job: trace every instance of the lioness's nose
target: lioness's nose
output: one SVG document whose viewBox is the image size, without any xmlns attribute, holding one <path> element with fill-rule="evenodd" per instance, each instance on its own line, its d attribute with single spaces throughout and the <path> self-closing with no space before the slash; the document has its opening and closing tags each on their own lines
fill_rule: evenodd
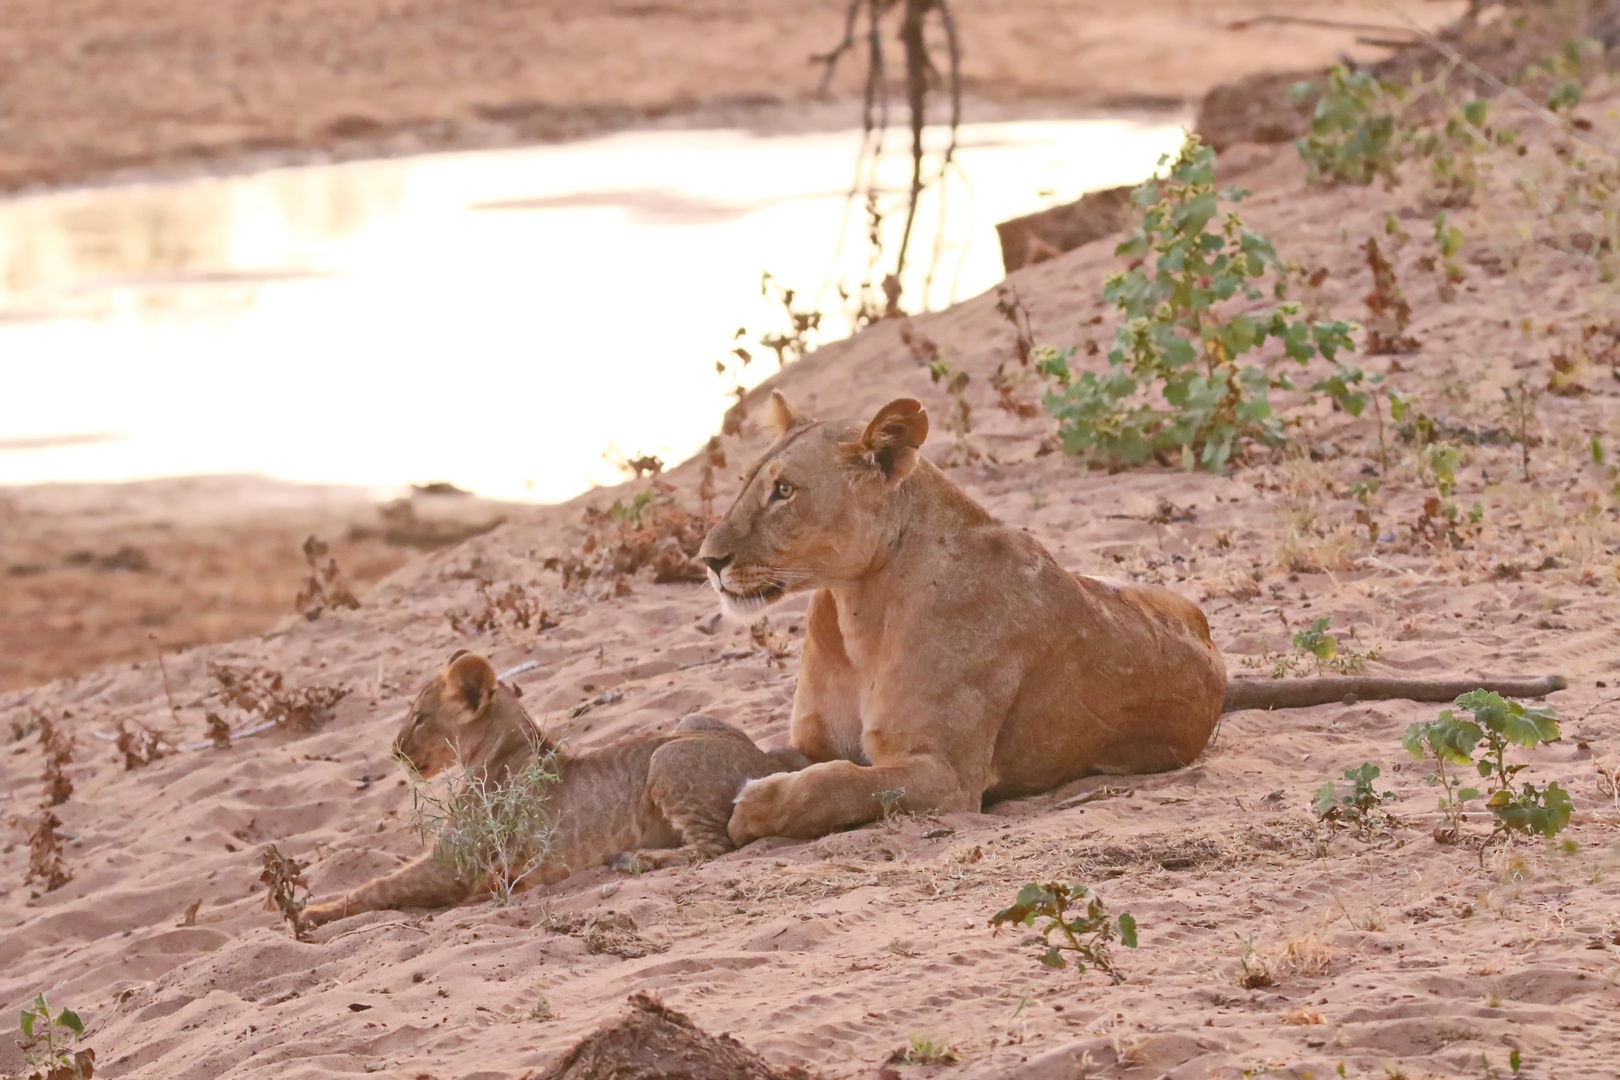
<svg viewBox="0 0 1620 1080">
<path fill-rule="evenodd" d="M 732 561 L 733 555 L 726 555 L 724 556 L 703 556 L 702 560 L 708 567 L 712 571 L 717 575 L 721 573 Z"/>
</svg>

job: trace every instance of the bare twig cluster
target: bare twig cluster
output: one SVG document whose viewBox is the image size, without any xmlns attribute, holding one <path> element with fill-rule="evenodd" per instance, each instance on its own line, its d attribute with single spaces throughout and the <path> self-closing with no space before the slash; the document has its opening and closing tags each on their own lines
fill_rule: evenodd
<svg viewBox="0 0 1620 1080">
<path fill-rule="evenodd" d="M 708 514 L 694 514 L 674 501 L 674 488 L 657 476 L 627 502 L 618 499 L 606 511 L 589 506 L 585 513 L 586 533 L 577 552 L 549 558 L 542 565 L 561 574 L 564 589 L 579 589 L 593 586 L 593 590 L 610 596 L 626 595 L 629 590 L 628 579 L 650 569 L 653 583 L 698 582 L 705 580 L 705 571 L 695 558 L 708 529 Z M 725 459 L 716 442 L 709 450 L 705 468 L 711 470 Z M 709 495 L 703 496 L 713 502 L 713 471 L 707 472 Z"/>
<path fill-rule="evenodd" d="M 259 667 L 244 670 L 211 662 L 207 666 L 208 675 L 218 683 L 221 700 L 228 706 L 233 706 L 280 726 L 305 731 L 314 730 L 329 717 L 331 710 L 349 691 L 345 688 L 315 684 L 298 687 L 288 686 L 282 672 Z M 219 740 L 214 723 L 210 722 L 209 733 L 218 746 Z"/>
<path fill-rule="evenodd" d="M 37 713 L 39 740 L 45 763 L 42 778 L 44 786 L 44 806 L 51 807 L 65 802 L 73 793 L 73 783 L 64 770 L 72 761 L 75 741 L 44 713 Z"/>
<path fill-rule="evenodd" d="M 480 606 L 474 608 L 446 610 L 445 615 L 453 631 L 457 633 L 484 633 L 508 627 L 514 630 L 533 630 L 537 633 L 559 625 L 558 621 L 549 614 L 537 598 L 533 596 L 519 583 L 510 583 L 503 592 L 495 593 L 493 578 L 480 573 L 476 592 Z"/>
<path fill-rule="evenodd" d="M 295 939 L 305 940 L 305 927 L 302 920 L 302 912 L 308 901 L 309 887 L 304 875 L 308 863 L 282 855 L 274 843 L 267 845 L 262 855 L 262 872 L 258 880 L 266 886 L 267 895 L 264 907 L 266 911 L 279 912 L 288 923 Z M 301 889 L 305 895 L 300 899 L 295 893 Z"/>
<path fill-rule="evenodd" d="M 135 730 L 131 731 L 122 717 L 115 722 L 117 750 L 123 755 L 126 771 L 132 771 L 159 759 L 164 756 L 166 742 L 163 738 L 137 722 Z"/>
</svg>

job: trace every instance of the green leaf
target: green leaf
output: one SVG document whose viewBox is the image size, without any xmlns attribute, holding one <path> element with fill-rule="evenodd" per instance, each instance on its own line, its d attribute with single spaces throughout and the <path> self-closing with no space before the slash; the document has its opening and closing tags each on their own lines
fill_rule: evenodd
<svg viewBox="0 0 1620 1080">
<path fill-rule="evenodd" d="M 1313 807 L 1318 817 L 1327 817 L 1337 809 L 1338 801 L 1335 784 L 1330 780 L 1318 788 L 1313 799 Z"/>
<path fill-rule="evenodd" d="M 1138 945 L 1137 922 L 1130 913 L 1122 913 L 1118 918 L 1121 942 L 1125 947 L 1135 949 Z"/>
<path fill-rule="evenodd" d="M 1048 946 L 1047 950 L 1036 958 L 1044 965 L 1054 969 L 1061 969 L 1066 967 L 1067 963 L 1056 946 Z"/>
<path fill-rule="evenodd" d="M 74 1031 L 76 1037 L 83 1038 L 84 1026 L 78 1015 L 70 1009 L 64 1008 L 58 1016 L 56 1022 Z"/>
</svg>

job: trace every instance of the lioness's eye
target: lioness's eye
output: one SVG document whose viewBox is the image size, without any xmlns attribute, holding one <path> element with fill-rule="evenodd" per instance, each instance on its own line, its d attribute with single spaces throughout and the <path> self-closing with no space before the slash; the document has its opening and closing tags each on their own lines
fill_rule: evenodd
<svg viewBox="0 0 1620 1080">
<path fill-rule="evenodd" d="M 418 713 L 414 718 L 414 726 L 419 727 L 426 723 L 428 719 L 427 713 Z"/>
<path fill-rule="evenodd" d="M 771 501 L 785 500 L 791 497 L 795 491 L 794 485 L 788 482 L 779 480 L 774 486 L 771 497 Z"/>
</svg>

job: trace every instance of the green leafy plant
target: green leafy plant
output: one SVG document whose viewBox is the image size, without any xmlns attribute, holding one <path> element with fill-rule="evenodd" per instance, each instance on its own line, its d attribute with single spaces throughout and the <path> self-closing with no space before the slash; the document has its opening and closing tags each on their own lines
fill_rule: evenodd
<svg viewBox="0 0 1620 1080">
<path fill-rule="evenodd" d="M 1109 279 L 1103 296 L 1125 315 L 1108 356 L 1107 373 L 1072 373 L 1073 350 L 1039 350 L 1036 369 L 1058 384 L 1044 401 L 1059 423 L 1064 450 L 1110 466 L 1180 457 L 1182 464 L 1220 472 L 1245 440 L 1280 444 L 1283 431 L 1268 402 L 1269 390 L 1291 385 L 1258 366 L 1238 362 L 1271 338 L 1278 338 L 1287 357 L 1302 365 L 1319 355 L 1331 361 L 1340 350 L 1352 350 L 1349 322 L 1314 323 L 1298 318 L 1298 305 L 1286 303 L 1256 311 L 1224 314 L 1220 307 L 1236 298 L 1251 304 L 1265 298 L 1258 283 L 1269 274 L 1279 300 L 1285 273 L 1269 239 L 1246 228 L 1235 212 L 1220 213 L 1220 198 L 1234 203 L 1248 194 L 1240 188 L 1218 193 L 1214 186 L 1214 153 L 1190 134 L 1183 146 L 1165 178 L 1148 181 L 1133 191 L 1133 203 L 1144 211 L 1142 227 L 1115 250 L 1134 261 L 1130 269 Z"/>
<path fill-rule="evenodd" d="M 1392 185 L 1396 181 L 1396 168 L 1403 155 L 1400 121 L 1404 95 L 1401 90 L 1364 71 L 1352 72 L 1340 64 L 1331 68 L 1315 102 L 1308 134 L 1294 143 L 1307 168 L 1307 183 L 1367 185 L 1381 176 Z M 1289 95 L 1298 102 L 1318 88 L 1308 81 L 1293 86 Z"/>
<path fill-rule="evenodd" d="M 1480 789 L 1465 786 L 1446 766 L 1473 769 L 1489 790 L 1485 805 L 1495 819 L 1495 830 L 1482 842 L 1482 849 L 1513 834 L 1555 837 L 1568 823 L 1573 806 L 1568 792 L 1555 780 L 1543 786 L 1515 780 L 1527 764 L 1507 761 L 1510 747 L 1529 749 L 1562 738 L 1555 711 L 1550 706 L 1526 706 L 1489 691 L 1475 690 L 1456 699 L 1457 708 L 1472 713 L 1472 719 L 1461 719 L 1452 709 L 1442 711 L 1436 720 L 1407 727 L 1402 744 L 1417 761 L 1433 756 L 1438 768 L 1427 779 L 1443 788 L 1439 808 L 1446 817 L 1435 838 L 1449 843 L 1459 839 L 1466 803 L 1482 796 Z M 1483 745 L 1483 752 L 1476 761 L 1475 752 Z"/>
<path fill-rule="evenodd" d="M 1505 416 L 1511 426 L 1514 440 L 1521 447 L 1521 467 L 1523 480 L 1527 483 L 1531 481 L 1530 458 L 1530 448 L 1533 437 L 1530 431 L 1537 421 L 1536 410 L 1542 392 L 1531 387 L 1527 378 L 1521 377 L 1511 386 L 1503 386 Z M 1601 455 L 1600 445 L 1594 459 Z"/>
<path fill-rule="evenodd" d="M 1115 939 L 1128 948 L 1136 949 L 1138 941 L 1136 920 L 1128 913 L 1109 916 L 1102 899 L 1084 885 L 1031 882 L 1022 888 L 1014 903 L 991 917 L 990 925 L 997 928 L 1005 924 L 1033 926 L 1037 917 L 1047 920 L 1039 933 L 1046 947 L 1037 959 L 1046 966 L 1062 970 L 1070 961 L 1064 954 L 1071 954 L 1076 971 L 1083 974 L 1089 965 L 1109 974 L 1116 983 L 1124 980 L 1112 962 L 1109 946 Z M 1067 909 L 1074 903 L 1084 903 L 1082 913 L 1071 916 Z M 1056 930 L 1062 939 L 1053 943 L 1049 937 Z"/>
<path fill-rule="evenodd" d="M 96 1055 L 91 1048 L 73 1050 L 71 1045 L 82 1040 L 84 1035 L 84 1023 L 72 1009 L 63 1008 L 53 1013 L 44 995 L 38 994 L 29 1008 L 22 1010 L 19 1025 L 23 1038 L 19 1044 L 24 1053 L 24 1064 L 30 1070 L 25 1080 L 91 1080 Z"/>
<path fill-rule="evenodd" d="M 1382 818 L 1385 825 L 1392 820 L 1382 805 L 1397 798 L 1393 791 L 1377 792 L 1374 782 L 1381 774 L 1380 766 L 1366 761 L 1361 766 L 1344 770 L 1343 778 L 1351 783 L 1351 791 L 1341 795 L 1332 779 L 1324 783 L 1316 792 L 1313 803 L 1317 818 L 1331 829 L 1340 825 L 1352 826 L 1362 837 L 1370 837 Z"/>
<path fill-rule="evenodd" d="M 1486 98 L 1474 98 L 1464 102 L 1448 102 L 1445 119 L 1440 125 L 1417 132 L 1412 139 L 1411 154 L 1428 160 L 1430 184 L 1424 199 L 1432 207 L 1459 208 L 1468 205 L 1483 186 L 1489 169 L 1487 153 L 1492 148 L 1512 145 L 1518 134 L 1511 128 L 1492 128 L 1487 124 L 1488 102 Z"/>
<path fill-rule="evenodd" d="M 1457 284 L 1464 280 L 1465 273 L 1457 257 L 1466 238 L 1461 229 L 1450 221 L 1448 213 L 1442 211 L 1433 218 L 1433 242 L 1439 257 L 1440 272 L 1438 280 L 1438 294 L 1442 302 L 1449 302 L 1455 298 Z"/>
<path fill-rule="evenodd" d="M 1331 625 L 1331 617 L 1321 617 L 1312 621 L 1309 627 L 1292 635 L 1292 652 L 1281 655 L 1266 652 L 1255 658 L 1245 658 L 1242 662 L 1247 667 L 1262 668 L 1270 664 L 1270 678 L 1304 674 L 1308 665 L 1317 674 L 1332 671 L 1342 674 L 1356 674 L 1363 671 L 1367 662 L 1378 658 L 1376 650 L 1362 652 L 1352 649 L 1341 649 L 1340 638 L 1328 632 Z"/>
<path fill-rule="evenodd" d="M 549 812 L 549 787 L 560 779 L 556 752 L 537 749 L 534 760 L 503 778 L 490 776 L 485 770 L 460 767 L 450 770 L 438 789 L 418 780 L 413 785 L 413 825 L 424 839 L 435 840 L 433 858 L 462 877 L 484 882 L 496 907 L 508 904 L 521 883 L 550 859 L 556 828 Z"/>
<path fill-rule="evenodd" d="M 1355 515 L 1356 522 L 1367 527 L 1369 540 L 1377 540 L 1378 534 L 1377 513 L 1373 504 L 1373 498 L 1380 489 L 1381 480 L 1375 476 L 1352 482 L 1349 486 L 1347 493 L 1361 505 Z"/>
</svg>

